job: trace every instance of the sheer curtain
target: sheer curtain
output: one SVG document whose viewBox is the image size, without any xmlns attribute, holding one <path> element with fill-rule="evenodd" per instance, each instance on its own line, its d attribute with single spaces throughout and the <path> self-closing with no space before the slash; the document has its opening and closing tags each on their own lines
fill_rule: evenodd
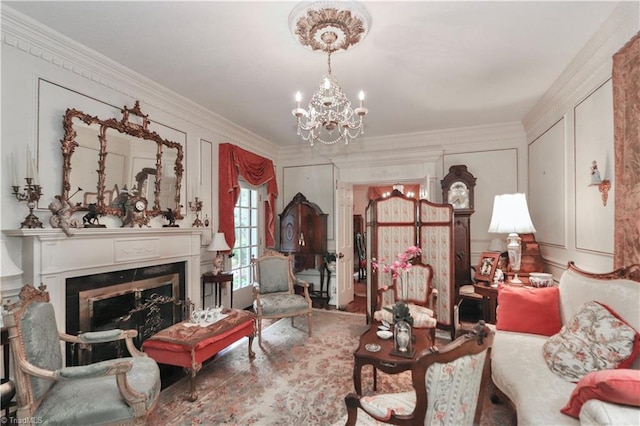
<svg viewBox="0 0 640 426">
<path fill-rule="evenodd" d="M 254 186 L 267 185 L 267 198 L 264 203 L 265 213 L 265 247 L 275 247 L 275 201 L 278 191 L 273 161 L 228 143 L 219 144 L 219 231 L 224 233 L 227 243 L 233 248 L 235 244 L 234 208 L 240 193 L 240 186 L 237 178 L 241 176 L 249 183 Z"/>
</svg>

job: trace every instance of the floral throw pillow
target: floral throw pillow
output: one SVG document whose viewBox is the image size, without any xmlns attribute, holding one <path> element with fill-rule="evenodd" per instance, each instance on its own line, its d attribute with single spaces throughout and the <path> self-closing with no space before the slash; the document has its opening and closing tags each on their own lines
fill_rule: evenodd
<svg viewBox="0 0 640 426">
<path fill-rule="evenodd" d="M 543 356 L 548 366 L 554 373 L 570 382 L 577 382 L 584 376 L 589 373 L 606 369 L 612 369 L 629 366 L 636 356 L 640 347 L 640 335 L 631 327 L 599 303 L 593 301 L 584 304 L 574 317 L 569 320 L 561 329 L 559 333 L 549 338 L 543 346 Z"/>
</svg>

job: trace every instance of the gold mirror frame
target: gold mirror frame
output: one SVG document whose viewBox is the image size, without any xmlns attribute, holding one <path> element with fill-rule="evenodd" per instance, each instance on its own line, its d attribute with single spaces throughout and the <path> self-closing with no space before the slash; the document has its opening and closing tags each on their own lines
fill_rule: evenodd
<svg viewBox="0 0 640 426">
<path fill-rule="evenodd" d="M 97 192 L 96 203 L 98 213 L 102 215 L 113 215 L 122 218 L 126 212 L 122 209 L 105 203 L 105 193 L 106 167 L 108 152 L 107 129 L 113 129 L 123 134 L 146 141 L 150 141 L 156 143 L 156 167 L 153 173 L 146 169 L 148 177 L 155 175 L 153 199 L 148 199 L 148 205 L 147 216 L 157 216 L 163 213 L 160 203 L 163 172 L 162 158 L 164 149 L 176 149 L 176 158 L 173 168 L 176 178 L 174 205 L 170 206 L 176 219 L 183 219 L 180 195 L 182 183 L 184 150 L 183 146 L 179 143 L 162 138 L 157 132 L 148 130 L 149 117 L 140 110 L 139 101 L 136 101 L 134 107 L 130 109 L 125 106 L 122 110 L 122 120 L 112 119 L 103 120 L 75 109 L 67 109 L 63 119 L 64 136 L 61 142 L 63 158 L 63 182 L 62 195 L 63 199 L 68 200 L 70 195 L 71 185 L 70 179 L 72 167 L 72 157 L 79 144 L 76 140 L 77 133 L 74 127 L 74 120 L 79 120 L 88 126 L 99 126 L 98 136 L 99 146 L 97 164 L 98 179 L 96 185 Z M 72 204 L 72 211 L 86 211 L 89 207 L 81 203 Z M 130 114 L 139 117 L 140 124 L 130 121 Z"/>
</svg>

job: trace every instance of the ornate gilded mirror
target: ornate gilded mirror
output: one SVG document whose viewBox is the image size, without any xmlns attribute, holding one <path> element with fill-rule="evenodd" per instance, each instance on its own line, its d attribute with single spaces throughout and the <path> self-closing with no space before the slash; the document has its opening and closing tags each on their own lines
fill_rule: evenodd
<svg viewBox="0 0 640 426">
<path fill-rule="evenodd" d="M 138 100 L 132 110 L 125 106 L 122 110 L 122 119 L 101 119 L 74 109 L 67 109 L 63 120 L 64 137 L 61 141 L 63 157 L 63 181 L 62 196 L 72 204 L 74 211 L 88 210 L 90 204 L 95 203 L 99 213 L 122 217 L 126 214 L 122 200 L 130 196 L 146 199 L 146 216 L 157 216 L 171 208 L 176 219 L 182 219 L 180 194 L 183 172 L 183 145 L 163 138 L 156 132 L 148 129 L 150 120 L 140 109 Z"/>
</svg>

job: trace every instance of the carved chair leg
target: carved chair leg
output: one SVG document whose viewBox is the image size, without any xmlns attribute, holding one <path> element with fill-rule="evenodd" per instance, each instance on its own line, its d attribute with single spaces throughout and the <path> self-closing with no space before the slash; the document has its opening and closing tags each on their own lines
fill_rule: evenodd
<svg viewBox="0 0 640 426">
<path fill-rule="evenodd" d="M 345 426 L 356 426 L 357 416 L 358 412 L 357 412 L 359 404 L 358 396 L 355 394 L 349 394 L 345 397 L 345 401 L 347 408 L 348 416 L 346 421 Z"/>
<path fill-rule="evenodd" d="M 258 316 L 257 323 L 259 346 L 262 347 L 262 318 Z"/>
</svg>

